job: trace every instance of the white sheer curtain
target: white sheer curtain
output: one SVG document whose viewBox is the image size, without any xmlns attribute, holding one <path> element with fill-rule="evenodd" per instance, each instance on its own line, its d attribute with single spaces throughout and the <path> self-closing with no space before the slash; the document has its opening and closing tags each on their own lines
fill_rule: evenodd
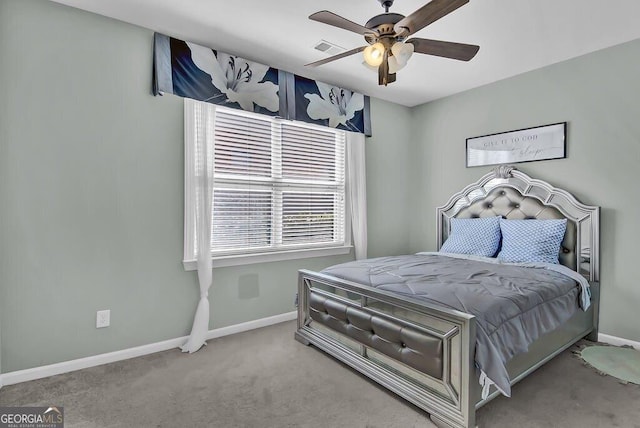
<svg viewBox="0 0 640 428">
<path fill-rule="evenodd" d="M 365 138 L 364 134 L 360 133 L 347 132 L 346 149 L 347 185 L 347 189 L 349 200 L 349 208 L 351 219 L 352 233 L 356 259 L 359 260 L 367 258 L 367 213 L 366 190 L 365 155 Z"/>
<path fill-rule="evenodd" d="M 209 310 L 208 291 L 212 282 L 211 230 L 213 201 L 214 168 L 215 106 L 208 103 L 199 102 L 185 98 L 184 102 L 185 124 L 185 143 L 193 145 L 184 152 L 192 155 L 195 161 L 193 170 L 195 174 L 187 182 L 194 186 L 196 204 L 196 214 L 195 218 L 197 267 L 200 295 L 190 335 L 185 344 L 181 346 L 182 352 L 194 353 L 205 345 L 209 324 Z"/>
</svg>

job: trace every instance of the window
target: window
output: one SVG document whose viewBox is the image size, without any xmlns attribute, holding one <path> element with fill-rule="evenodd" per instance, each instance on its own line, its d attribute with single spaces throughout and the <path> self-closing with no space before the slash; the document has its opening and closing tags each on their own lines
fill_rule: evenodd
<svg viewBox="0 0 640 428">
<path fill-rule="evenodd" d="M 319 127 L 216 106 L 213 133 L 213 179 L 212 252 L 216 265 L 228 265 L 287 258 L 347 253 L 350 245 L 346 219 L 345 184 L 345 132 L 323 127 Z M 197 246 L 195 228 L 195 203 L 193 184 L 197 182 L 197 154 L 187 132 L 186 157 L 185 265 L 194 260 Z M 211 108 L 196 104 L 195 108 Z"/>
</svg>

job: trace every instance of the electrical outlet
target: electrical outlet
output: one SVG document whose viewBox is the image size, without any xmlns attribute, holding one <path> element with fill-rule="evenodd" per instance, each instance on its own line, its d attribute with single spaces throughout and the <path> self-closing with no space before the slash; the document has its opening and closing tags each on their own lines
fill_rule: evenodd
<svg viewBox="0 0 640 428">
<path fill-rule="evenodd" d="M 99 310 L 101 311 L 97 311 L 96 318 L 96 328 L 101 328 L 108 327 L 110 324 L 110 310 Z"/>
</svg>

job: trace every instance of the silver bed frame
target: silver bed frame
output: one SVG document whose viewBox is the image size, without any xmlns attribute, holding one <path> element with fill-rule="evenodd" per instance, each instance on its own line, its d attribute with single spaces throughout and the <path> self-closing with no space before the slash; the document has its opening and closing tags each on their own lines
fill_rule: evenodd
<svg viewBox="0 0 640 428">
<path fill-rule="evenodd" d="M 298 286 L 298 321 L 295 339 L 306 345 L 312 344 L 424 410 L 439 427 L 474 428 L 476 410 L 498 395 L 496 389 L 483 401 L 474 362 L 476 329 L 475 316 L 447 309 L 316 272 L 300 270 Z M 536 340 L 526 353 L 516 356 L 506 365 L 513 385 L 583 337 L 597 341 L 599 294 L 599 207 L 585 205 L 577 201 L 570 193 L 507 166 L 501 166 L 454 195 L 444 206 L 437 208 L 437 243 L 439 248 L 448 236 L 450 218 L 455 217 L 482 217 L 500 215 L 506 218 L 568 218 L 567 229 L 559 257 L 561 263 L 583 274 L 591 284 L 592 304 L 588 311 L 579 311 L 566 323 Z M 434 360 L 426 371 L 420 364 L 409 364 L 402 356 L 407 345 L 398 332 L 409 332 L 413 343 L 432 350 L 428 357 Z M 332 316 L 337 310 L 356 318 L 375 321 L 387 333 L 363 331 L 350 323 Z"/>
</svg>

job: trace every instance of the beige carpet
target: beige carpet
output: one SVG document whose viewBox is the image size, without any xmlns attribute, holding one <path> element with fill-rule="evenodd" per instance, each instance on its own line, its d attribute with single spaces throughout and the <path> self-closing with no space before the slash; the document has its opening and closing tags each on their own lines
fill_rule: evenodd
<svg viewBox="0 0 640 428">
<path fill-rule="evenodd" d="M 66 427 L 376 427 L 432 427 L 427 415 L 314 348 L 301 345 L 293 339 L 294 321 L 211 341 L 208 347 L 190 356 L 175 350 L 21 384 L 3 387 L 0 391 L 0 406 L 64 405 Z M 613 378 L 599 375 L 570 352 L 566 351 L 513 388 L 513 398 L 497 398 L 478 412 L 478 426 L 483 427 L 611 427 L 640 428 L 640 387 L 632 384 L 624 385 Z"/>
</svg>

